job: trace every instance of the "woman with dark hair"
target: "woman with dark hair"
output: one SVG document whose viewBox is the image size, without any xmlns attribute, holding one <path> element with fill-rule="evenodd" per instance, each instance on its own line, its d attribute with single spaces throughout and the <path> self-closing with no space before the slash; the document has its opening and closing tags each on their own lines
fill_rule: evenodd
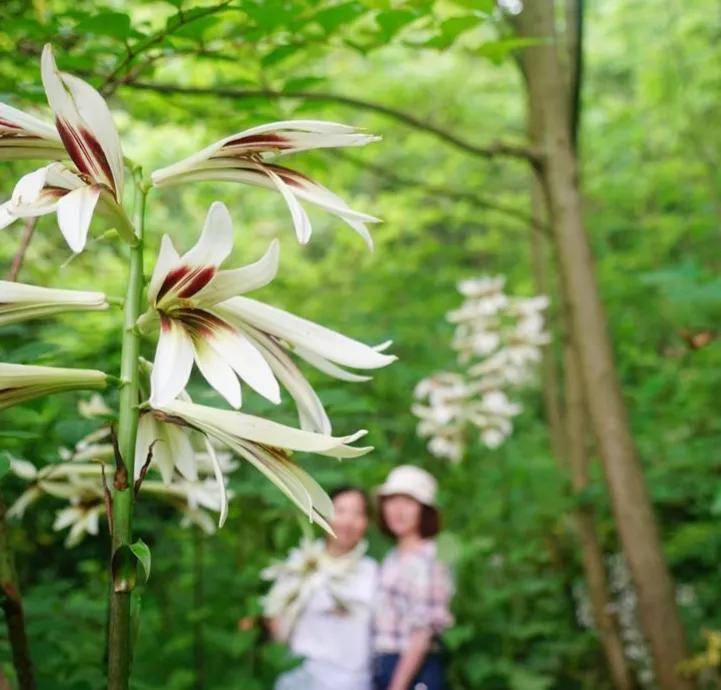
<svg viewBox="0 0 721 690">
<path fill-rule="evenodd" d="M 378 490 L 380 529 L 395 539 L 396 547 L 386 556 L 381 565 L 373 619 L 374 677 L 374 690 L 441 690 L 445 687 L 443 663 L 440 653 L 439 636 L 452 622 L 449 606 L 452 590 L 450 572 L 438 559 L 434 538 L 440 529 L 440 518 L 436 503 L 436 481 L 429 473 L 415 466 L 406 465 L 395 468 Z"/>
<path fill-rule="evenodd" d="M 317 541 L 304 540 L 299 547 L 293 550 L 287 560 L 266 570 L 264 576 L 275 581 L 265 600 L 265 612 L 273 638 L 287 643 L 294 655 L 304 658 L 303 664 L 278 678 L 275 690 L 371 690 L 371 668 L 370 629 L 377 574 L 377 563 L 366 555 L 367 545 L 364 538 L 368 523 L 368 503 L 364 492 L 359 487 L 341 487 L 330 494 L 335 508 L 331 526 L 336 536 Z"/>
</svg>

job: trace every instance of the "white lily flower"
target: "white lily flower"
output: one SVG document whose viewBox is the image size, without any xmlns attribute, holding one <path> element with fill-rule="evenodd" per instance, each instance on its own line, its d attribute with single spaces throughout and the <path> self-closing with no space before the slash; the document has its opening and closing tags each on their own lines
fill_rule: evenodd
<svg viewBox="0 0 721 690">
<path fill-rule="evenodd" d="M 81 400 L 78 404 L 78 412 L 82 417 L 90 419 L 96 417 L 106 417 L 112 415 L 113 411 L 107 404 L 102 396 L 95 392 L 88 400 Z M 86 441 L 89 439 L 86 436 Z"/>
<path fill-rule="evenodd" d="M 31 462 L 12 458 L 11 469 L 17 476 L 32 483 L 8 510 L 7 517 L 22 518 L 29 506 L 44 495 L 69 502 L 69 506 L 58 511 L 53 527 L 56 532 L 71 527 L 64 544 L 69 548 L 75 546 L 87 534 L 98 535 L 99 518 L 105 511 L 102 462 L 81 463 L 76 461 L 43 466 L 39 471 Z M 184 521 L 189 518 L 211 533 L 216 528 L 205 511 L 223 513 L 227 504 L 227 497 L 224 486 L 220 488 L 215 480 L 204 478 L 191 482 L 176 474 L 170 484 L 147 478 L 140 487 L 142 493 L 161 497 L 184 514 Z"/>
<path fill-rule="evenodd" d="M 62 159 L 68 157 L 58 133 L 53 125 L 4 103 L 0 103 L 0 160 L 37 159 Z"/>
<path fill-rule="evenodd" d="M 14 282 L 0 280 L 0 326 L 30 319 L 43 317 L 66 311 L 75 310 L 82 311 L 107 309 L 108 305 L 105 295 L 99 292 L 80 291 L 48 288 Z"/>
<path fill-rule="evenodd" d="M 336 366 L 332 362 L 360 369 L 378 368 L 394 362 L 395 357 L 283 311 L 237 295 L 262 287 L 272 281 L 277 271 L 279 246 L 275 240 L 260 261 L 238 269 L 222 271 L 218 268 L 232 249 L 232 223 L 226 207 L 217 201 L 210 208 L 200 238 L 194 247 L 181 257 L 168 236 L 164 237 L 148 291 L 150 309 L 137 320 L 140 330 L 146 330 L 159 319 L 161 328 L 151 379 L 151 406 L 158 407 L 173 399 L 186 387 L 194 362 L 210 385 L 236 409 L 242 402 L 240 379 L 273 403 L 280 403 L 279 379 L 296 401 L 303 428 L 329 433 L 330 423 L 315 393 L 287 354 L 286 348 L 296 349 L 298 355 L 329 374 L 349 378 L 361 378 Z"/>
<path fill-rule="evenodd" d="M 105 508 L 104 503 L 97 502 L 93 504 L 81 503 L 67 507 L 58 511 L 53 525 L 53 531 L 60 531 L 70 526 L 70 530 L 64 542 L 65 548 L 72 548 L 81 542 L 85 535 L 97 536 L 99 529 L 99 519 Z"/>
<path fill-rule="evenodd" d="M 175 249 L 169 236 L 163 236 L 160 251 L 148 290 L 149 310 L 137 321 L 141 330 L 160 320 L 160 334 L 151 379 L 151 402 L 155 407 L 176 397 L 186 386 L 194 361 L 209 383 L 235 408 L 241 405 L 241 393 L 238 376 L 263 396 L 275 403 L 280 402 L 280 394 L 277 382 L 264 358 L 244 333 L 219 316 L 215 309 L 218 303 L 239 292 L 256 289 L 270 282 L 277 272 L 279 245 L 275 240 L 263 257 L 255 263 L 235 270 L 219 271 L 219 266 L 232 250 L 233 236 L 232 223 L 226 207 L 217 201 L 210 207 L 200 238 L 194 247 L 181 257 Z"/>
<path fill-rule="evenodd" d="M 198 484 L 198 454 L 192 444 L 188 428 L 165 422 L 150 413 L 143 413 L 139 421 L 135 453 L 135 479 L 140 476 L 141 469 L 152 447 L 152 465 L 158 469 L 167 488 L 172 484 L 177 486 L 179 481 L 183 481 L 189 486 Z M 226 488 L 225 472 L 208 438 L 203 435 L 204 453 L 201 470 L 209 466 L 214 475 L 218 498 L 218 507 L 213 509 L 219 512 L 219 527 L 222 527 L 227 517 L 229 497 Z M 191 501 L 189 496 L 188 502 L 191 509 L 196 508 L 199 503 Z M 179 480 L 175 474 L 175 468 L 184 479 Z"/>
<path fill-rule="evenodd" d="M 83 389 L 105 389 L 107 381 L 107 376 L 104 372 L 97 370 L 62 368 L 5 363 L 0 363 L 0 410 L 39 397 L 60 392 Z"/>
<path fill-rule="evenodd" d="M 349 445 L 366 433 L 363 429 L 349 436 L 337 437 L 300 430 L 257 417 L 229 410 L 221 410 L 176 399 L 155 409 L 153 413 L 165 421 L 189 426 L 222 443 L 248 461 L 261 472 L 314 521 L 331 533 L 329 521 L 332 511 L 332 503 L 321 487 L 291 459 L 288 451 L 304 451 L 337 458 L 348 458 L 357 457 L 370 451 L 372 447 L 356 447 Z"/>
<path fill-rule="evenodd" d="M 54 113 L 57 132 L 75 169 L 71 169 L 59 163 L 54 163 L 26 175 L 18 182 L 10 200 L 3 205 L 0 214 L 0 228 L 17 218 L 38 216 L 56 212 L 59 228 L 73 252 L 80 252 L 84 248 L 91 220 L 98 204 L 115 220 L 118 231 L 131 243 L 135 240 L 132 228 L 121 206 L 124 178 L 124 162 L 119 137 L 107 105 L 98 92 L 83 80 L 58 70 L 49 44 L 45 44 L 41 59 L 41 76 L 49 104 Z"/>
<path fill-rule="evenodd" d="M 373 242 L 365 224 L 380 222 L 375 217 L 352 210 L 345 202 L 329 190 L 299 172 L 268 162 L 272 158 L 311 149 L 353 146 L 361 146 L 379 139 L 346 125 L 323 121 L 297 120 L 276 122 L 256 127 L 228 136 L 183 160 L 167 167 L 153 172 L 151 176 L 154 185 L 160 187 L 192 181 L 215 180 L 236 182 L 268 188 L 280 192 L 289 208 L 299 243 L 306 244 L 310 239 L 312 230 L 309 218 L 299 202 L 306 201 L 340 217 L 358 233 L 372 250 Z"/>
</svg>

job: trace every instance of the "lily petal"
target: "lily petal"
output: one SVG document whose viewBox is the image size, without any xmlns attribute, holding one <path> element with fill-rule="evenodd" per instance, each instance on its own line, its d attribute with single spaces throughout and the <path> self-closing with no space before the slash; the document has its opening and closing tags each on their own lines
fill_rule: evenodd
<svg viewBox="0 0 721 690">
<path fill-rule="evenodd" d="M 336 365 L 312 351 L 300 346 L 294 346 L 294 353 L 320 371 L 336 379 L 352 382 L 362 382 L 372 380 L 370 376 L 359 375 L 348 371 Z M 377 347 L 372 348 L 377 350 Z"/>
<path fill-rule="evenodd" d="M 292 360 L 273 339 L 254 329 L 251 334 L 252 339 L 270 365 L 275 375 L 294 399 L 298 412 L 301 429 L 330 435 L 332 431 L 331 423 L 321 401 L 310 384 Z"/>
<path fill-rule="evenodd" d="M 173 399 L 185 388 L 189 379 L 193 362 L 193 349 L 191 340 L 183 327 L 173 319 L 162 318 L 160 333 L 151 378 L 151 404 L 156 407 Z"/>
<path fill-rule="evenodd" d="M 107 185 L 114 193 L 117 200 L 122 197 L 124 164 L 119 137 L 107 105 L 101 95 L 86 82 L 71 75 L 59 72 L 54 59 L 51 46 L 47 43 L 43 49 L 41 60 L 41 74 L 49 104 L 56 116 L 56 127 L 70 157 L 81 172 L 90 176 L 94 181 Z"/>
<path fill-rule="evenodd" d="M 241 406 L 242 402 L 241 388 L 236 373 L 226 361 L 204 339 L 195 339 L 193 343 L 196 363 L 201 373 L 211 386 L 232 406 L 237 409 Z"/>
<path fill-rule="evenodd" d="M 395 356 L 383 354 L 364 344 L 324 327 L 285 311 L 245 297 L 236 297 L 224 302 L 216 308 L 230 319 L 234 316 L 253 325 L 260 330 L 285 340 L 295 346 L 300 346 L 338 364 L 361 369 L 373 369 L 386 366 L 396 360 Z"/>
<path fill-rule="evenodd" d="M 220 495 L 220 510 L 218 526 L 220 528 L 223 526 L 227 518 L 228 510 L 228 498 L 225 483 L 225 477 L 212 444 L 207 437 L 204 437 L 204 444 L 209 458 L 211 462 L 218 487 Z"/>
<path fill-rule="evenodd" d="M 99 186 L 94 185 L 79 188 L 68 193 L 59 200 L 56 206 L 58 225 L 66 241 L 73 252 L 78 253 L 84 249 L 92 217 L 101 191 Z"/>
<path fill-rule="evenodd" d="M 278 269 L 280 245 L 277 240 L 273 240 L 265 255 L 254 263 L 237 269 L 221 271 L 216 274 L 211 282 L 195 295 L 199 305 L 213 305 L 236 295 L 256 290 L 270 283 L 275 278 Z"/>
<path fill-rule="evenodd" d="M 158 292 L 170 270 L 180 262 L 180 257 L 169 235 L 164 234 L 162 238 L 159 252 L 148 289 L 148 300 L 151 304 L 156 300 Z"/>
<path fill-rule="evenodd" d="M 233 229 L 230 214 L 225 204 L 216 201 L 212 203 L 207 214 L 201 234 L 195 246 L 180 258 L 180 263 L 194 267 L 209 266 L 219 266 L 228 256 L 232 250 L 233 244 Z"/>
<path fill-rule="evenodd" d="M 310 239 L 312 231 L 310 220 L 307 214 L 298 201 L 289 187 L 280 176 L 275 173 L 266 166 L 263 166 L 263 170 L 268 176 L 283 197 L 290 211 L 298 241 L 302 244 L 307 244 Z"/>
<path fill-rule="evenodd" d="M 252 464 L 289 498 L 293 503 L 306 513 L 311 521 L 317 523 L 329 533 L 334 534 L 330 524 L 333 514 L 333 507 L 332 502 L 320 485 L 285 454 L 277 449 L 266 448 L 253 443 L 238 443 L 234 448 L 238 453 Z"/>
<path fill-rule="evenodd" d="M 338 458 L 353 458 L 370 452 L 371 447 L 356 447 L 349 445 L 367 433 L 364 429 L 347 436 L 337 437 L 300 430 L 258 417 L 230 410 L 223 410 L 175 399 L 159 407 L 160 411 L 182 418 L 191 425 L 225 443 L 243 440 L 280 448 L 316 453 Z"/>
<path fill-rule="evenodd" d="M 26 135 L 32 135 L 47 142 L 54 142 L 60 145 L 61 141 L 56 129 L 53 125 L 20 110 L 6 104 L 0 102 L 0 137 L 2 136 L 2 132 L 5 128 L 10 132 Z"/>
<path fill-rule="evenodd" d="M 218 329 L 207 341 L 208 345 L 234 369 L 240 378 L 261 395 L 276 404 L 280 404 L 280 390 L 272 370 L 259 351 L 245 335 L 236 330 L 230 331 Z"/>
</svg>

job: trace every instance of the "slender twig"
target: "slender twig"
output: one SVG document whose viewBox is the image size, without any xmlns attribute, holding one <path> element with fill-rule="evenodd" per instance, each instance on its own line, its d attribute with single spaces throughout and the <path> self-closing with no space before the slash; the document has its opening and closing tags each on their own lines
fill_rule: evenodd
<svg viewBox="0 0 721 690">
<path fill-rule="evenodd" d="M 24 229 L 21 237 L 20 244 L 14 257 L 6 278 L 7 280 L 12 282 L 16 281 L 37 224 L 38 218 L 36 217 L 26 218 Z"/>
<path fill-rule="evenodd" d="M 128 46 L 126 56 L 105 79 L 104 83 L 100 88 L 101 93 L 107 96 L 115 91 L 120 81 L 119 77 L 137 57 L 159 43 L 179 29 L 197 20 L 224 10 L 229 5 L 231 0 L 224 0 L 217 5 L 197 10 L 190 15 L 180 11 L 173 17 L 176 21 L 170 22 L 161 30 L 149 36 L 134 46 Z"/>
<path fill-rule="evenodd" d="M 508 157 L 528 161 L 535 165 L 540 162 L 540 153 L 529 146 L 497 142 L 484 146 L 478 145 L 461 138 L 447 129 L 411 114 L 386 105 L 358 98 L 335 93 L 315 91 L 279 91 L 267 88 L 255 89 L 237 89 L 225 87 L 185 87 L 168 84 L 126 81 L 121 86 L 138 90 L 145 90 L 168 94 L 221 97 L 239 100 L 252 98 L 287 99 L 298 99 L 333 102 L 385 115 L 415 129 L 426 132 L 451 145 L 468 153 L 487 159 L 499 157 Z"/>
<path fill-rule="evenodd" d="M 345 151 L 339 150 L 330 150 L 328 153 L 357 167 L 369 170 L 377 177 L 386 180 L 393 185 L 422 189 L 433 195 L 442 196 L 450 199 L 467 201 L 479 207 L 508 216 L 524 224 L 539 230 L 545 234 L 549 232 L 547 225 L 540 222 L 529 214 L 509 206 L 498 203 L 471 191 L 429 184 L 419 180 L 401 175 L 384 166 L 363 160 Z"/>
</svg>

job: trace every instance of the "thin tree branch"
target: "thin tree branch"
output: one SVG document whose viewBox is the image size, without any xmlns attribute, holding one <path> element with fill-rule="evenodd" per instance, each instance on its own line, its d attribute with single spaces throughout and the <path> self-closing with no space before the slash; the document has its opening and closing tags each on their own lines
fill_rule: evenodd
<svg viewBox="0 0 721 690">
<path fill-rule="evenodd" d="M 573 145 L 577 147 L 578 136 L 581 111 L 581 93 L 583 77 L 583 19 L 584 9 L 583 0 L 566 0 L 566 41 L 568 56 L 569 123 Z"/>
<path fill-rule="evenodd" d="M 467 201 L 479 207 L 510 217 L 543 233 L 548 235 L 548 227 L 530 215 L 511 207 L 494 202 L 473 192 L 428 184 L 419 180 L 400 175 L 383 166 L 363 160 L 343 150 L 329 150 L 328 153 L 359 168 L 369 170 L 377 177 L 385 180 L 394 185 L 422 189 L 433 195 L 437 195 L 456 200 Z"/>
<path fill-rule="evenodd" d="M 18 275 L 23 263 L 25 255 L 29 246 L 37 224 L 38 218 L 34 217 L 26 219 L 22 236 L 21 237 L 20 244 L 13 259 L 11 266 L 5 279 L 14 283 L 17 279 Z"/>
<path fill-rule="evenodd" d="M 173 18 L 178 18 L 175 22 L 150 36 L 132 48 L 128 47 L 126 56 L 106 78 L 99 91 L 107 96 L 114 92 L 121 81 L 120 75 L 137 57 L 159 43 L 179 29 L 190 24 L 195 21 L 226 9 L 231 0 L 224 0 L 218 4 L 194 12 L 189 16 L 180 10 Z"/>
<path fill-rule="evenodd" d="M 336 93 L 316 91 L 279 91 L 267 88 L 253 89 L 236 89 L 225 87 L 184 87 L 170 84 L 124 81 L 120 86 L 138 90 L 144 90 L 167 94 L 221 97 L 233 99 L 265 98 L 274 99 L 288 98 L 332 102 L 385 115 L 415 129 L 426 132 L 447 143 L 465 152 L 487 159 L 506 157 L 522 160 L 538 166 L 541 158 L 540 153 L 528 146 L 497 142 L 484 146 L 480 146 L 461 138 L 441 127 L 409 113 L 378 103 Z"/>
</svg>

